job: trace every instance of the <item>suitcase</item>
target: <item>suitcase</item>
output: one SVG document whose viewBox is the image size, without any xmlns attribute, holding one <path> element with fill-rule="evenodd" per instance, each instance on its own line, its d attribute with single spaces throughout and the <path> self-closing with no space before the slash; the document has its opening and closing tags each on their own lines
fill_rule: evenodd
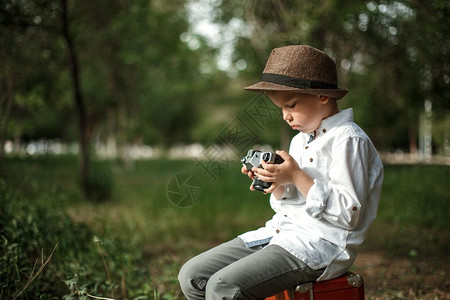
<svg viewBox="0 0 450 300">
<path fill-rule="evenodd" d="M 304 283 L 297 286 L 293 289 L 286 290 L 276 295 L 266 298 L 266 300 L 337 300 L 341 299 L 350 300 L 364 300 L 364 283 L 362 277 L 359 275 L 348 271 L 347 273 L 337 278 L 325 281 Z"/>
</svg>

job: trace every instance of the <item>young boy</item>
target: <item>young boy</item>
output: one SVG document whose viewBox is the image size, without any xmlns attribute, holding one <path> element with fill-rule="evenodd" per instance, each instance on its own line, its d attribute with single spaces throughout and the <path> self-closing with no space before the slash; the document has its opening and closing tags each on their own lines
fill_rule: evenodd
<svg viewBox="0 0 450 300">
<path fill-rule="evenodd" d="M 358 250 L 377 212 L 383 177 L 383 166 L 374 146 L 363 130 L 354 123 L 352 109 L 340 111 L 336 102 L 348 92 L 337 87 L 337 74 L 335 62 L 323 52 L 309 46 L 297 45 L 273 49 L 259 82 L 245 89 L 263 92 L 282 110 L 283 119 L 295 130 L 301 131 L 291 141 L 289 152 L 276 151 L 285 161 L 281 164 L 262 164 L 262 168 L 254 168 L 249 172 L 244 166 L 241 171 L 251 178 L 256 177 L 273 184 L 264 192 L 271 193 L 270 204 L 275 214 L 263 227 L 243 234 L 232 240 L 207 251 L 189 260 L 181 269 L 178 277 L 183 292 L 188 299 L 262 299 L 307 281 L 326 280 L 343 275 L 354 262 Z"/>
</svg>

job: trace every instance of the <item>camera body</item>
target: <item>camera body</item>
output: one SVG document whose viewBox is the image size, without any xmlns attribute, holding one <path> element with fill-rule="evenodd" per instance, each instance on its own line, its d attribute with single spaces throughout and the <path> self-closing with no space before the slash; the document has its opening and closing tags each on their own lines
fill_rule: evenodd
<svg viewBox="0 0 450 300">
<path fill-rule="evenodd" d="M 277 154 L 272 152 L 264 152 L 257 150 L 252 149 L 248 151 L 247 155 L 241 159 L 241 161 L 249 171 L 254 167 L 258 168 L 262 167 L 261 160 L 267 163 L 280 164 L 284 162 L 283 158 Z M 265 182 L 260 179 L 255 177 L 252 184 L 256 190 L 263 191 L 271 186 L 272 182 Z"/>
</svg>

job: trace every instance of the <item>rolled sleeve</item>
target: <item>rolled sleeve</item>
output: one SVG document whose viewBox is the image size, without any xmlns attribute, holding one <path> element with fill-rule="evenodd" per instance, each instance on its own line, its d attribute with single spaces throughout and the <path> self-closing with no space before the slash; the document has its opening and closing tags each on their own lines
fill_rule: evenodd
<svg viewBox="0 0 450 300">
<path fill-rule="evenodd" d="M 305 210 L 311 217 L 316 218 L 321 218 L 325 209 L 327 205 L 327 201 L 331 190 L 327 183 L 314 179 L 314 183 L 311 187 L 309 191 L 306 199 L 306 203 Z"/>
<path fill-rule="evenodd" d="M 364 201 L 368 184 L 368 166 L 364 162 L 368 161 L 367 154 L 367 141 L 357 138 L 348 138 L 337 147 L 336 155 L 333 159 L 329 176 L 327 181 L 314 179 L 314 184 L 307 195 L 306 208 L 307 213 L 312 217 L 317 218 L 323 218 L 334 225 L 343 228 L 351 230 L 355 228 L 358 224 L 362 210 L 364 209 Z"/>
<path fill-rule="evenodd" d="M 369 154 L 368 143 L 366 139 L 356 138 L 350 138 L 340 144 L 338 153 L 342 154 L 336 162 L 330 174 L 331 185 L 333 186 L 333 191 L 330 196 L 332 204 L 327 214 L 327 219 L 334 224 L 352 230 L 357 226 L 365 206 L 365 201 L 369 184 L 368 180 L 369 176 Z"/>
</svg>

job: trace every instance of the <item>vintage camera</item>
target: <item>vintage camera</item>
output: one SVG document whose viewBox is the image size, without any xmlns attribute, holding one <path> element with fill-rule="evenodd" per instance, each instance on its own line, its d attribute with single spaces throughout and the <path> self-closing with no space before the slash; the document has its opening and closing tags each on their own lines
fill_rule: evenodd
<svg viewBox="0 0 450 300">
<path fill-rule="evenodd" d="M 280 164 L 284 162 L 283 158 L 275 153 L 269 152 L 264 152 L 257 150 L 251 150 L 248 151 L 247 155 L 241 159 L 241 161 L 249 171 L 254 167 L 258 168 L 262 167 L 261 162 L 262 160 L 268 163 Z M 272 182 L 265 182 L 260 179 L 255 177 L 252 184 L 256 190 L 263 191 L 271 186 Z"/>
</svg>

